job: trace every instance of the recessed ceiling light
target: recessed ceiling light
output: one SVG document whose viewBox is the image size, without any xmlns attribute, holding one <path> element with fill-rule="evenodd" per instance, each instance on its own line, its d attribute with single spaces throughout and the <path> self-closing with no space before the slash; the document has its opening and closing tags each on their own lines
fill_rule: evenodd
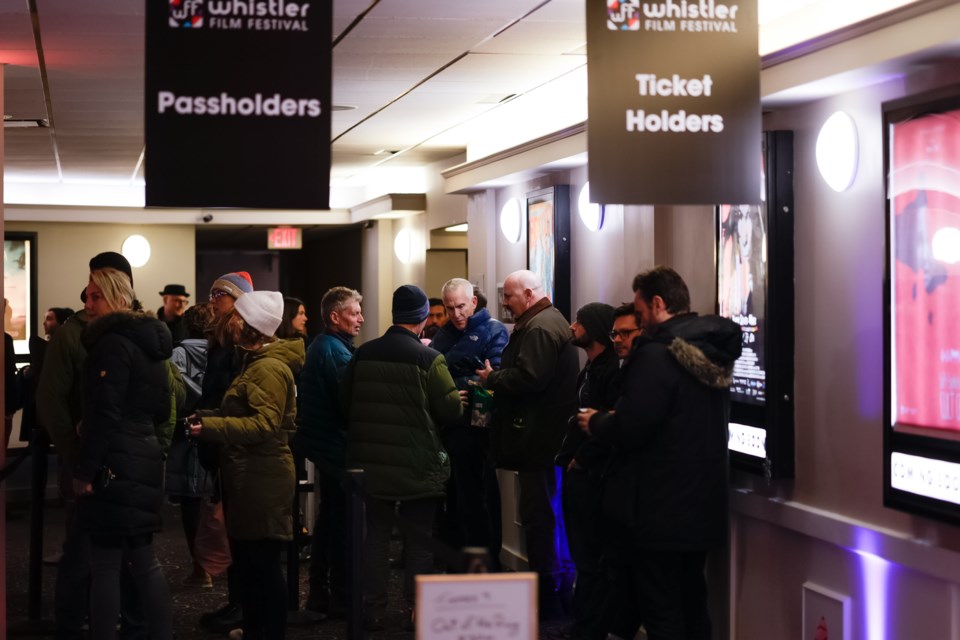
<svg viewBox="0 0 960 640">
<path fill-rule="evenodd" d="M 4 128 L 49 128 L 49 122 L 44 119 L 20 119 L 14 118 L 8 115 L 4 115 L 3 124 Z"/>
</svg>

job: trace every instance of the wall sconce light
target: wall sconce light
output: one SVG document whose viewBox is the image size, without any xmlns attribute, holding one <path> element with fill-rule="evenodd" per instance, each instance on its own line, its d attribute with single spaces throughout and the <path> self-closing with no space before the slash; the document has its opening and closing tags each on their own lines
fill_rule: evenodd
<svg viewBox="0 0 960 640">
<path fill-rule="evenodd" d="M 934 233 L 932 240 L 932 249 L 933 257 L 937 260 L 951 265 L 960 262 L 960 229 L 953 227 L 943 227 Z"/>
<path fill-rule="evenodd" d="M 121 253 L 130 263 L 132 267 L 142 267 L 148 262 L 151 255 L 151 249 L 150 244 L 144 236 L 137 234 L 129 236 L 122 242 Z"/>
<path fill-rule="evenodd" d="M 500 213 L 500 224 L 501 232 L 508 241 L 512 243 L 516 243 L 520 240 L 522 228 L 522 221 L 519 201 L 515 198 L 511 198 L 503 206 Z"/>
<path fill-rule="evenodd" d="M 408 264 L 412 257 L 413 250 L 412 245 L 413 241 L 413 237 L 409 229 L 403 228 L 396 234 L 394 242 L 394 253 L 398 260 L 404 264 Z"/>
<path fill-rule="evenodd" d="M 584 225 L 590 230 L 595 232 L 601 229 L 604 221 L 604 209 L 603 205 L 590 202 L 589 195 L 589 182 L 586 182 L 580 192 L 578 200 L 578 209 L 580 217 Z"/>
<path fill-rule="evenodd" d="M 816 146 L 816 159 L 818 168 L 823 178 L 832 189 L 842 193 L 852 185 L 856 176 L 858 164 L 858 139 L 856 126 L 852 118 L 844 112 L 839 111 L 831 115 L 823 125 L 818 136 Z"/>
</svg>

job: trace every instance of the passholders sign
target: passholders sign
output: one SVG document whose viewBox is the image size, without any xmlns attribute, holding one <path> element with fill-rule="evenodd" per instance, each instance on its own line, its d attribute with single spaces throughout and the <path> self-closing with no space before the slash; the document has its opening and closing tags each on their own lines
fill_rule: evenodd
<svg viewBox="0 0 960 640">
<path fill-rule="evenodd" d="M 588 76 L 588 139 L 590 194 L 593 202 L 616 204 L 712 204 L 720 202 L 758 203 L 761 191 L 760 153 L 761 143 L 757 0 L 735 0 L 726 4 L 715 0 L 587 0 Z"/>
<path fill-rule="evenodd" d="M 328 209 L 329 201 L 332 0 L 147 0 L 145 128 L 145 144 L 146 206 Z"/>
</svg>

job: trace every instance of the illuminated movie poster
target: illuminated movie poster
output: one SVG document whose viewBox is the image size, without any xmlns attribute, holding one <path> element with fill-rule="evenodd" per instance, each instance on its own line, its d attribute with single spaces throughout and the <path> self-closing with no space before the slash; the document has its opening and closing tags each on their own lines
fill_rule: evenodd
<svg viewBox="0 0 960 640">
<path fill-rule="evenodd" d="M 28 352 L 28 343 L 32 321 L 30 316 L 31 306 L 30 290 L 31 276 L 31 243 L 23 239 L 4 239 L 4 331 L 14 339 L 15 353 L 20 354 Z"/>
<path fill-rule="evenodd" d="M 890 196 L 893 214 L 891 218 L 891 335 L 892 341 L 891 396 L 893 424 L 960 431 L 960 332 L 956 325 L 960 309 L 960 109 L 916 118 L 891 126 Z"/>
<path fill-rule="evenodd" d="M 718 281 L 719 315 L 732 319 L 742 327 L 743 351 L 734 368 L 734 379 L 731 388 L 732 399 L 761 406 L 766 401 L 766 375 L 763 342 L 765 319 L 765 297 L 767 285 L 767 222 L 765 205 L 721 205 L 719 213 L 719 258 Z"/>
</svg>

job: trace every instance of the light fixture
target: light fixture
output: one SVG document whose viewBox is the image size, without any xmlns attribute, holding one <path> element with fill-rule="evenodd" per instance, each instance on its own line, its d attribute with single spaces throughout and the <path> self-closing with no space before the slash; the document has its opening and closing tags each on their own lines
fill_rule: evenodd
<svg viewBox="0 0 960 640">
<path fill-rule="evenodd" d="M 49 121 L 45 119 L 32 118 L 22 119 L 14 118 L 8 115 L 4 115 L 3 124 L 3 128 L 49 128 Z"/>
<path fill-rule="evenodd" d="M 960 262 L 960 229 L 953 227 L 944 227 L 935 232 L 932 239 L 932 253 L 934 258 L 939 261 L 951 265 Z"/>
<path fill-rule="evenodd" d="M 522 226 L 521 214 L 519 201 L 515 198 L 510 198 L 503 206 L 500 213 L 500 225 L 501 231 L 506 239 L 511 243 L 515 243 L 519 242 L 521 236 Z"/>
<path fill-rule="evenodd" d="M 151 254 L 151 248 L 147 239 L 143 235 L 135 234 L 129 236 L 122 242 L 121 253 L 130 263 L 132 267 L 142 267 L 149 261 Z"/>
<path fill-rule="evenodd" d="M 851 186 L 856 176 L 858 163 L 858 141 L 855 123 L 849 115 L 839 110 L 829 117 L 821 128 L 816 145 L 816 159 L 818 168 L 823 178 L 832 189 L 838 192 L 843 192 Z"/>
<path fill-rule="evenodd" d="M 409 229 L 403 228 L 396 234 L 394 242 L 394 253 L 398 260 L 404 264 L 408 264 L 412 257 L 412 249 L 413 237 Z"/>
<path fill-rule="evenodd" d="M 602 205 L 590 202 L 589 193 L 589 182 L 586 182 L 580 192 L 578 200 L 578 208 L 580 217 L 585 226 L 590 230 L 595 232 L 602 228 L 604 217 L 604 209 Z"/>
<path fill-rule="evenodd" d="M 449 226 L 444 229 L 445 232 L 454 233 L 464 233 L 468 232 L 468 224 L 466 223 L 461 224 Z"/>
</svg>

